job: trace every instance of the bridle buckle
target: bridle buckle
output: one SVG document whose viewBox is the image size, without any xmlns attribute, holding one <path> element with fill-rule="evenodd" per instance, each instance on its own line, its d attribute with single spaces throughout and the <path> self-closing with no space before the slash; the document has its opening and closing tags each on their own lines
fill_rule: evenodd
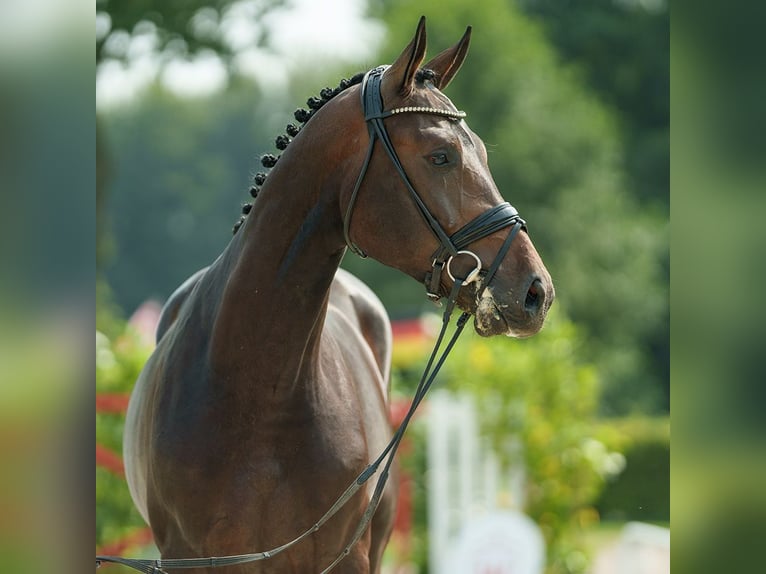
<svg viewBox="0 0 766 574">
<path fill-rule="evenodd" d="M 454 256 L 450 256 L 446 264 L 446 268 L 448 275 L 453 282 L 454 283 L 456 279 L 451 271 L 451 264 L 454 258 L 458 255 L 464 254 L 469 255 L 475 259 L 476 263 L 475 268 L 465 277 L 467 278 L 461 280 L 463 285 L 467 285 L 477 280 L 482 267 L 482 263 L 479 257 L 471 251 L 465 250 L 459 250 Z"/>
<path fill-rule="evenodd" d="M 428 299 L 438 307 L 442 306 L 441 300 L 442 296 L 440 294 L 427 291 L 426 294 Z"/>
</svg>

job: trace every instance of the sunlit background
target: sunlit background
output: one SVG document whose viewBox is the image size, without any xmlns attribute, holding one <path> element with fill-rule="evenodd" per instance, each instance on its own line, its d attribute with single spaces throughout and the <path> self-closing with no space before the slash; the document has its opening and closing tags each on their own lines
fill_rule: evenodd
<svg viewBox="0 0 766 574">
<path fill-rule="evenodd" d="M 465 338 L 452 357 L 433 397 L 411 430 L 402 460 L 402 504 L 385 563 L 385 572 L 448 572 L 447 550 L 467 543 L 468 531 L 488 516 L 528 516 L 544 543 L 542 562 L 549 573 L 612 572 L 668 572 L 669 482 L 669 15 L 664 1 L 592 1 L 566 4 L 546 0 L 467 2 L 452 0 L 418 2 L 346 0 L 331 2 L 262 0 L 258 1 L 97 2 L 97 314 L 96 371 L 97 398 L 96 543 L 100 552 L 154 556 L 150 537 L 127 494 L 120 460 L 122 417 L 126 397 L 151 347 L 151 334 L 159 306 L 187 276 L 210 263 L 227 244 L 262 154 L 275 152 L 274 139 L 310 96 L 352 74 L 392 60 L 410 39 L 419 15 L 426 14 L 430 55 L 454 44 L 468 24 L 475 30 L 468 59 L 447 92 L 488 146 L 491 171 L 501 191 L 524 215 L 533 239 L 555 281 L 558 297 L 548 325 L 538 337 L 524 341 Z M 347 256 L 343 264 L 374 288 L 394 321 L 394 410 L 407 404 L 433 337 L 429 319 L 437 310 L 425 300 L 421 285 L 381 265 Z M 459 452 L 439 451 L 436 425 L 467 447 Z M 447 485 L 434 480 L 440 474 L 451 477 Z"/>
</svg>

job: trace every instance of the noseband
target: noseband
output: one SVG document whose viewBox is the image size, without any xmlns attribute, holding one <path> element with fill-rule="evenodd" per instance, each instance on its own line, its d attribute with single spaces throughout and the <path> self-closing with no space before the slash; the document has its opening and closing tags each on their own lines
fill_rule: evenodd
<svg viewBox="0 0 766 574">
<path fill-rule="evenodd" d="M 471 315 L 464 311 L 458 320 L 454 332 L 439 355 L 460 288 L 483 277 L 479 298 L 494 276 L 518 231 L 526 228 L 525 222 L 508 202 L 504 202 L 490 209 L 467 224 L 451 235 L 447 234 L 430 212 L 410 182 L 396 153 L 383 123 L 384 118 L 403 113 L 424 113 L 460 120 L 466 116 L 465 112 L 426 107 L 405 107 L 384 111 L 380 87 L 385 67 L 378 67 L 367 73 L 362 84 L 362 102 L 370 138 L 366 158 L 349 202 L 344 223 L 344 235 L 349 248 L 362 257 L 366 257 L 363 251 L 353 243 L 349 234 L 352 211 L 362 182 L 369 166 L 376 140 L 380 140 L 424 219 L 441 244 L 433 256 L 432 271 L 425 277 L 428 296 L 436 301 L 440 299 L 440 279 L 445 268 L 453 284 L 442 318 L 442 327 L 413 397 L 410 407 L 391 440 L 381 454 L 360 473 L 319 520 L 292 540 L 270 550 L 233 556 L 172 559 L 137 559 L 114 556 L 96 556 L 97 567 L 104 562 L 118 563 L 146 574 L 166 574 L 166 569 L 213 568 L 267 560 L 285 551 L 316 532 L 326 523 L 380 470 L 373 493 L 351 539 L 334 561 L 322 570 L 322 574 L 329 572 L 348 555 L 366 530 L 381 499 L 395 455 L 409 423 L 433 382 Z M 513 226 L 488 270 L 484 272 L 480 258 L 465 248 L 470 244 L 508 226 Z M 464 278 L 454 276 L 451 267 L 452 259 L 462 254 L 473 257 L 477 266 Z"/>
<path fill-rule="evenodd" d="M 440 244 L 432 259 L 432 270 L 424 277 L 428 297 L 436 302 L 441 298 L 440 289 L 441 276 L 445 269 L 455 285 L 455 280 L 450 268 L 451 260 L 461 254 L 468 254 L 476 260 L 476 266 L 462 281 L 463 285 L 471 283 L 484 274 L 482 290 L 486 287 L 505 256 L 514 237 L 520 229 L 526 230 L 526 224 L 515 208 L 506 202 L 497 205 L 471 221 L 450 236 L 432 214 L 410 181 L 390 139 L 383 120 L 389 117 L 404 113 L 416 113 L 440 116 L 459 121 L 467 116 L 465 112 L 445 109 L 419 106 L 402 107 L 384 111 L 381 90 L 382 79 L 387 66 L 380 66 L 367 72 L 362 83 L 361 100 L 369 135 L 367 154 L 347 207 L 344 222 L 344 237 L 349 248 L 360 257 L 367 256 L 350 238 L 350 224 L 359 191 L 369 167 L 376 141 L 380 141 L 413 200 L 419 212 Z M 510 225 L 514 226 L 487 272 L 483 272 L 481 260 L 473 252 L 465 250 L 468 245 Z"/>
</svg>

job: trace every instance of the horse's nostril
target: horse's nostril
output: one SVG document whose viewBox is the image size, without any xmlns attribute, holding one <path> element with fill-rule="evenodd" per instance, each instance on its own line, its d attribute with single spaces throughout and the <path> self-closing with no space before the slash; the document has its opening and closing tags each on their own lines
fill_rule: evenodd
<svg viewBox="0 0 766 574">
<path fill-rule="evenodd" d="M 525 310 L 530 313 L 535 313 L 539 310 L 544 299 L 544 290 L 541 282 L 539 279 L 535 279 L 530 286 L 525 299 Z"/>
</svg>

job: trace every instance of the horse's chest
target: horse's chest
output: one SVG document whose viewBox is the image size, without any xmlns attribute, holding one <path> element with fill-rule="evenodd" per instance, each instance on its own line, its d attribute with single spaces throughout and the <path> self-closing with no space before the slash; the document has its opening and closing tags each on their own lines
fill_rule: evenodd
<svg viewBox="0 0 766 574">
<path fill-rule="evenodd" d="M 246 487 L 266 494 L 295 479 L 303 485 L 307 482 L 306 477 L 319 475 L 343 478 L 364 468 L 370 457 L 366 430 L 354 395 L 328 390 L 301 402 L 276 405 L 260 404 L 231 415 L 216 428 L 204 424 L 205 432 L 194 445 L 197 463 L 207 470 L 212 479 L 215 475 L 230 477 L 233 487 Z M 210 473 L 210 468 L 219 468 L 218 472 Z"/>
</svg>

